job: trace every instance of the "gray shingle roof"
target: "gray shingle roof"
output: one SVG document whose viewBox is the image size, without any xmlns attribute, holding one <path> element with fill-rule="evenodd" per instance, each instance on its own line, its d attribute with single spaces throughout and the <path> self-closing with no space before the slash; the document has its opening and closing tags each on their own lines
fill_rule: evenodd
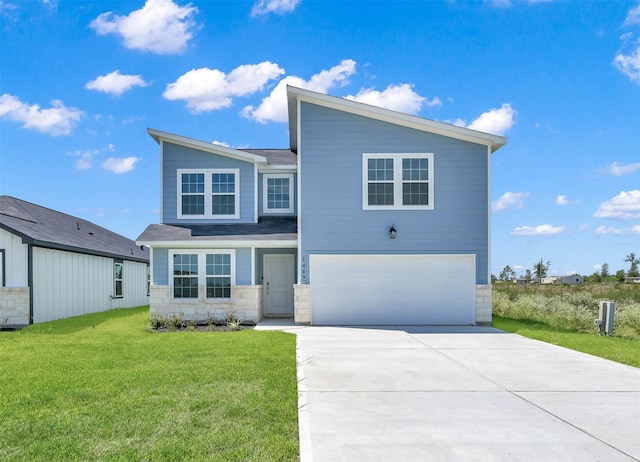
<svg viewBox="0 0 640 462">
<path fill-rule="evenodd" d="M 274 241 L 297 240 L 297 221 L 295 217 L 270 217 L 259 219 L 258 223 L 252 224 L 199 224 L 183 225 L 155 224 L 149 225 L 136 241 L 141 242 L 178 241 L 198 241 L 207 240 L 228 241 L 269 240 Z"/>
<path fill-rule="evenodd" d="M 85 220 L 34 204 L 10 196 L 2 195 L 0 199 L 0 228 L 4 229 L 21 237 L 24 243 L 30 243 L 37 246 L 83 253 L 145 262 L 149 261 L 149 248 L 141 248 L 134 241 Z"/>
<path fill-rule="evenodd" d="M 297 165 L 297 158 L 296 154 L 292 151 L 288 149 L 240 149 L 241 151 L 265 157 L 270 165 Z"/>
</svg>

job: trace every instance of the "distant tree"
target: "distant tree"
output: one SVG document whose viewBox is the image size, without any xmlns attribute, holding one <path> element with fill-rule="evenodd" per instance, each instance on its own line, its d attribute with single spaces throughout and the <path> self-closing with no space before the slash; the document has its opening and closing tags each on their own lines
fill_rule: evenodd
<svg viewBox="0 0 640 462">
<path fill-rule="evenodd" d="M 547 272 L 549 268 L 550 264 L 550 261 L 547 261 L 545 265 L 544 260 L 541 258 L 539 262 L 535 263 L 533 269 L 533 274 L 534 272 L 536 278 L 541 279 L 547 276 Z"/>
<path fill-rule="evenodd" d="M 492 284 L 496 283 L 498 279 L 494 274 L 491 274 L 491 278 Z"/>
<path fill-rule="evenodd" d="M 503 269 L 499 276 L 499 281 L 509 282 L 513 281 L 516 277 L 516 274 L 514 270 L 508 265 L 506 265 Z"/>
<path fill-rule="evenodd" d="M 625 262 L 629 262 L 630 264 L 630 268 L 626 275 L 629 277 L 640 277 L 640 273 L 638 270 L 638 266 L 640 263 L 640 258 L 637 258 L 633 252 L 629 254 L 628 254 L 624 260 Z"/>
<path fill-rule="evenodd" d="M 531 281 L 532 277 L 532 275 L 531 270 L 527 269 L 525 273 L 524 278 L 527 281 Z"/>
<path fill-rule="evenodd" d="M 603 263 L 601 267 L 600 276 L 603 278 L 605 278 L 609 276 L 609 267 L 607 263 Z"/>
<path fill-rule="evenodd" d="M 624 282 L 625 278 L 626 275 L 624 270 L 618 270 L 616 273 L 616 279 L 620 282 Z"/>
<path fill-rule="evenodd" d="M 590 276 L 588 276 L 588 282 L 591 283 L 600 283 L 602 280 L 601 274 L 597 272 L 595 272 Z"/>
</svg>

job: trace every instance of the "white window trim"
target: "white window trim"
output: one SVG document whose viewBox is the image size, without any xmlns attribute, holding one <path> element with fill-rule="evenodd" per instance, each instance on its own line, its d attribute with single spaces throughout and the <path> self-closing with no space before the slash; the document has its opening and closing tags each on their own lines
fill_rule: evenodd
<svg viewBox="0 0 640 462">
<path fill-rule="evenodd" d="M 113 285 L 114 292 L 113 298 L 124 298 L 124 261 L 114 261 L 114 267 L 113 265 L 114 273 L 114 280 Z M 121 294 L 117 295 L 117 281 L 121 281 Z M 116 278 L 117 273 L 116 268 L 119 265 L 121 268 L 121 278 Z"/>
<path fill-rule="evenodd" d="M 177 180 L 176 184 L 177 202 L 177 219 L 198 219 L 202 218 L 211 219 L 236 219 L 240 217 L 240 169 L 177 169 Z M 230 173 L 235 175 L 235 190 L 234 194 L 235 210 L 235 214 L 231 215 L 216 215 L 212 214 L 212 198 L 213 194 L 212 187 L 212 174 L 226 174 Z M 204 214 L 200 215 L 184 215 L 182 212 L 182 174 L 205 174 L 204 193 Z"/>
<path fill-rule="evenodd" d="M 294 209 L 294 197 L 293 193 L 294 175 L 292 174 L 263 174 L 263 214 L 276 214 L 293 213 Z M 268 208 L 268 179 L 272 179 L 275 178 L 289 178 L 289 208 L 285 209 L 280 209 Z"/>
<path fill-rule="evenodd" d="M 363 210 L 434 210 L 434 168 L 433 153 L 364 153 L 362 159 L 362 198 Z M 426 205 L 402 205 L 402 159 L 407 158 L 425 158 L 429 160 L 428 181 L 428 193 L 429 203 Z M 368 205 L 368 159 L 393 159 L 394 165 L 394 205 Z"/>
<path fill-rule="evenodd" d="M 198 249 L 197 250 L 184 248 L 186 249 L 174 249 L 169 251 L 168 273 L 171 298 L 176 301 L 196 301 L 203 297 L 193 298 L 174 298 L 174 280 L 173 267 L 174 255 L 181 254 L 196 254 L 198 257 L 198 294 L 204 294 L 204 301 L 229 301 L 233 300 L 233 296 L 236 277 L 235 261 L 236 257 L 235 249 L 208 249 L 204 250 Z M 212 255 L 214 254 L 230 254 L 231 278 L 231 297 L 227 298 L 206 298 L 206 255 Z M 199 289 L 204 288 L 204 290 Z"/>
</svg>

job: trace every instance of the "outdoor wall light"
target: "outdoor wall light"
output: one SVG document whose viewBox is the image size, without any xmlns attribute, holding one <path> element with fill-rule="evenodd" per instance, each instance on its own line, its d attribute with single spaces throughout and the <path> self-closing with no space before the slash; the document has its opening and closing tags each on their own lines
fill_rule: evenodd
<svg viewBox="0 0 640 462">
<path fill-rule="evenodd" d="M 393 224 L 389 231 L 390 237 L 391 239 L 395 239 L 396 237 L 397 232 Z"/>
</svg>

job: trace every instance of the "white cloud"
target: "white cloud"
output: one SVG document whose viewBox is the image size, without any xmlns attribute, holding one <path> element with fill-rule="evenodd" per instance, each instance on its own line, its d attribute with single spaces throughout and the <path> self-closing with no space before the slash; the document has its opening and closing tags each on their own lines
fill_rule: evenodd
<svg viewBox="0 0 640 462">
<path fill-rule="evenodd" d="M 633 219 L 640 219 L 640 190 L 632 190 L 630 191 L 623 191 L 612 199 L 601 203 L 597 211 L 595 212 L 594 217 L 601 218 L 607 218 L 624 220 Z"/>
<path fill-rule="evenodd" d="M 227 143 L 222 141 L 214 140 L 213 139 L 212 144 L 214 144 L 226 147 L 231 147 L 230 144 Z"/>
<path fill-rule="evenodd" d="M 195 23 L 191 18 L 198 11 L 197 7 L 192 7 L 190 3 L 184 6 L 179 6 L 171 0 L 147 0 L 145 4 L 141 9 L 133 11 L 127 16 L 119 16 L 111 12 L 103 13 L 89 24 L 99 35 L 116 34 L 122 37 L 127 48 L 153 52 L 161 55 L 176 54 L 183 52 L 192 36 Z"/>
<path fill-rule="evenodd" d="M 189 71 L 178 78 L 175 82 L 168 84 L 162 96 L 169 100 L 182 100 L 187 102 L 187 107 L 194 113 L 206 112 L 231 106 L 233 96 L 243 96 L 263 89 L 268 82 L 285 73 L 277 64 L 266 61 L 253 65 L 242 65 L 231 71 L 228 75 L 217 69 L 202 68 Z"/>
<path fill-rule="evenodd" d="M 578 225 L 577 232 L 582 232 L 586 231 L 589 227 L 589 226 L 585 224 Z"/>
<path fill-rule="evenodd" d="M 512 108 L 510 104 L 506 103 L 499 108 L 495 108 L 483 113 L 469 124 L 466 128 L 498 135 L 502 135 L 512 127 L 515 123 L 515 116 L 517 115 L 517 111 Z"/>
<path fill-rule="evenodd" d="M 120 70 L 116 70 L 110 73 L 100 76 L 93 80 L 88 82 L 85 86 L 86 89 L 98 91 L 118 96 L 122 95 L 125 92 L 130 90 L 135 86 L 145 87 L 149 84 L 139 75 L 127 75 L 120 74 Z"/>
<path fill-rule="evenodd" d="M 519 209 L 523 207 L 525 199 L 530 196 L 528 193 L 516 192 L 506 192 L 497 200 L 492 202 L 492 211 L 497 212 L 514 209 Z"/>
<path fill-rule="evenodd" d="M 598 227 L 595 231 L 596 234 L 601 235 L 613 234 L 614 235 L 621 235 L 640 234 L 640 225 L 636 225 L 629 228 L 617 228 L 613 227 L 603 226 Z"/>
<path fill-rule="evenodd" d="M 84 113 L 79 109 L 71 107 L 66 107 L 62 101 L 53 99 L 51 108 L 41 109 L 38 104 L 30 105 L 21 101 L 17 97 L 7 94 L 3 94 L 0 98 L 0 118 L 23 124 L 23 128 L 30 129 L 55 136 L 66 135 L 70 134 L 82 117 Z"/>
<path fill-rule="evenodd" d="M 135 167 L 136 163 L 142 159 L 137 157 L 132 157 L 120 158 L 112 157 L 105 160 L 102 164 L 102 168 L 106 170 L 110 171 L 115 174 L 121 174 L 126 173 L 132 171 Z"/>
<path fill-rule="evenodd" d="M 565 231 L 565 226 L 553 226 L 549 224 L 545 224 L 532 227 L 528 226 L 516 227 L 510 234 L 517 235 L 548 235 L 559 234 Z"/>
<path fill-rule="evenodd" d="M 635 7 L 630 9 L 627 14 L 627 15 L 623 24 L 623 26 L 628 26 L 636 24 L 640 24 L 640 1 L 638 1 L 638 3 Z"/>
<path fill-rule="evenodd" d="M 255 16 L 267 14 L 269 13 L 284 14 L 292 12 L 300 2 L 302 0 L 258 0 L 254 5 L 251 12 L 251 16 Z"/>
<path fill-rule="evenodd" d="M 93 165 L 93 157 L 100 152 L 96 150 L 77 150 L 67 154 L 70 156 L 78 157 L 74 163 L 76 169 L 81 171 L 90 169 Z"/>
<path fill-rule="evenodd" d="M 324 70 L 312 76 L 308 81 L 296 76 L 288 76 L 282 79 L 267 97 L 263 98 L 262 102 L 257 108 L 253 106 L 247 106 L 243 108 L 242 115 L 247 118 L 254 120 L 260 123 L 265 123 L 269 121 L 284 122 L 288 121 L 286 90 L 286 86 L 290 85 L 326 94 L 328 90 L 339 84 L 346 84 L 349 77 L 355 73 L 356 62 L 350 59 L 342 60 L 338 65 L 337 65 L 328 70 Z"/>
<path fill-rule="evenodd" d="M 640 162 L 626 165 L 622 164 L 618 164 L 617 162 L 613 162 L 604 167 L 599 169 L 599 173 L 604 174 L 609 174 L 617 176 L 620 176 L 633 173 L 637 170 L 640 170 Z"/>
<path fill-rule="evenodd" d="M 383 91 L 378 91 L 371 88 L 361 89 L 355 96 L 349 95 L 344 98 L 405 113 L 416 114 L 420 111 L 423 105 L 430 107 L 442 106 L 441 100 L 437 97 L 430 101 L 426 98 L 416 93 L 413 89 L 413 84 L 406 84 L 390 85 Z"/>
<path fill-rule="evenodd" d="M 488 1 L 489 4 L 494 7 L 501 8 L 510 8 L 512 5 L 511 0 L 486 0 L 484 1 Z"/>
<path fill-rule="evenodd" d="M 556 196 L 555 201 L 556 205 L 567 205 L 576 204 L 580 202 L 578 201 L 572 201 L 568 199 L 566 195 L 560 195 Z"/>
<path fill-rule="evenodd" d="M 613 61 L 614 66 L 623 74 L 627 76 L 632 81 L 640 84 L 640 40 L 635 41 L 625 46 L 630 48 L 626 55 L 624 51 L 620 51 L 615 57 Z M 628 42 L 631 37 L 631 33 L 626 33 L 621 38 L 624 42 Z"/>
</svg>

